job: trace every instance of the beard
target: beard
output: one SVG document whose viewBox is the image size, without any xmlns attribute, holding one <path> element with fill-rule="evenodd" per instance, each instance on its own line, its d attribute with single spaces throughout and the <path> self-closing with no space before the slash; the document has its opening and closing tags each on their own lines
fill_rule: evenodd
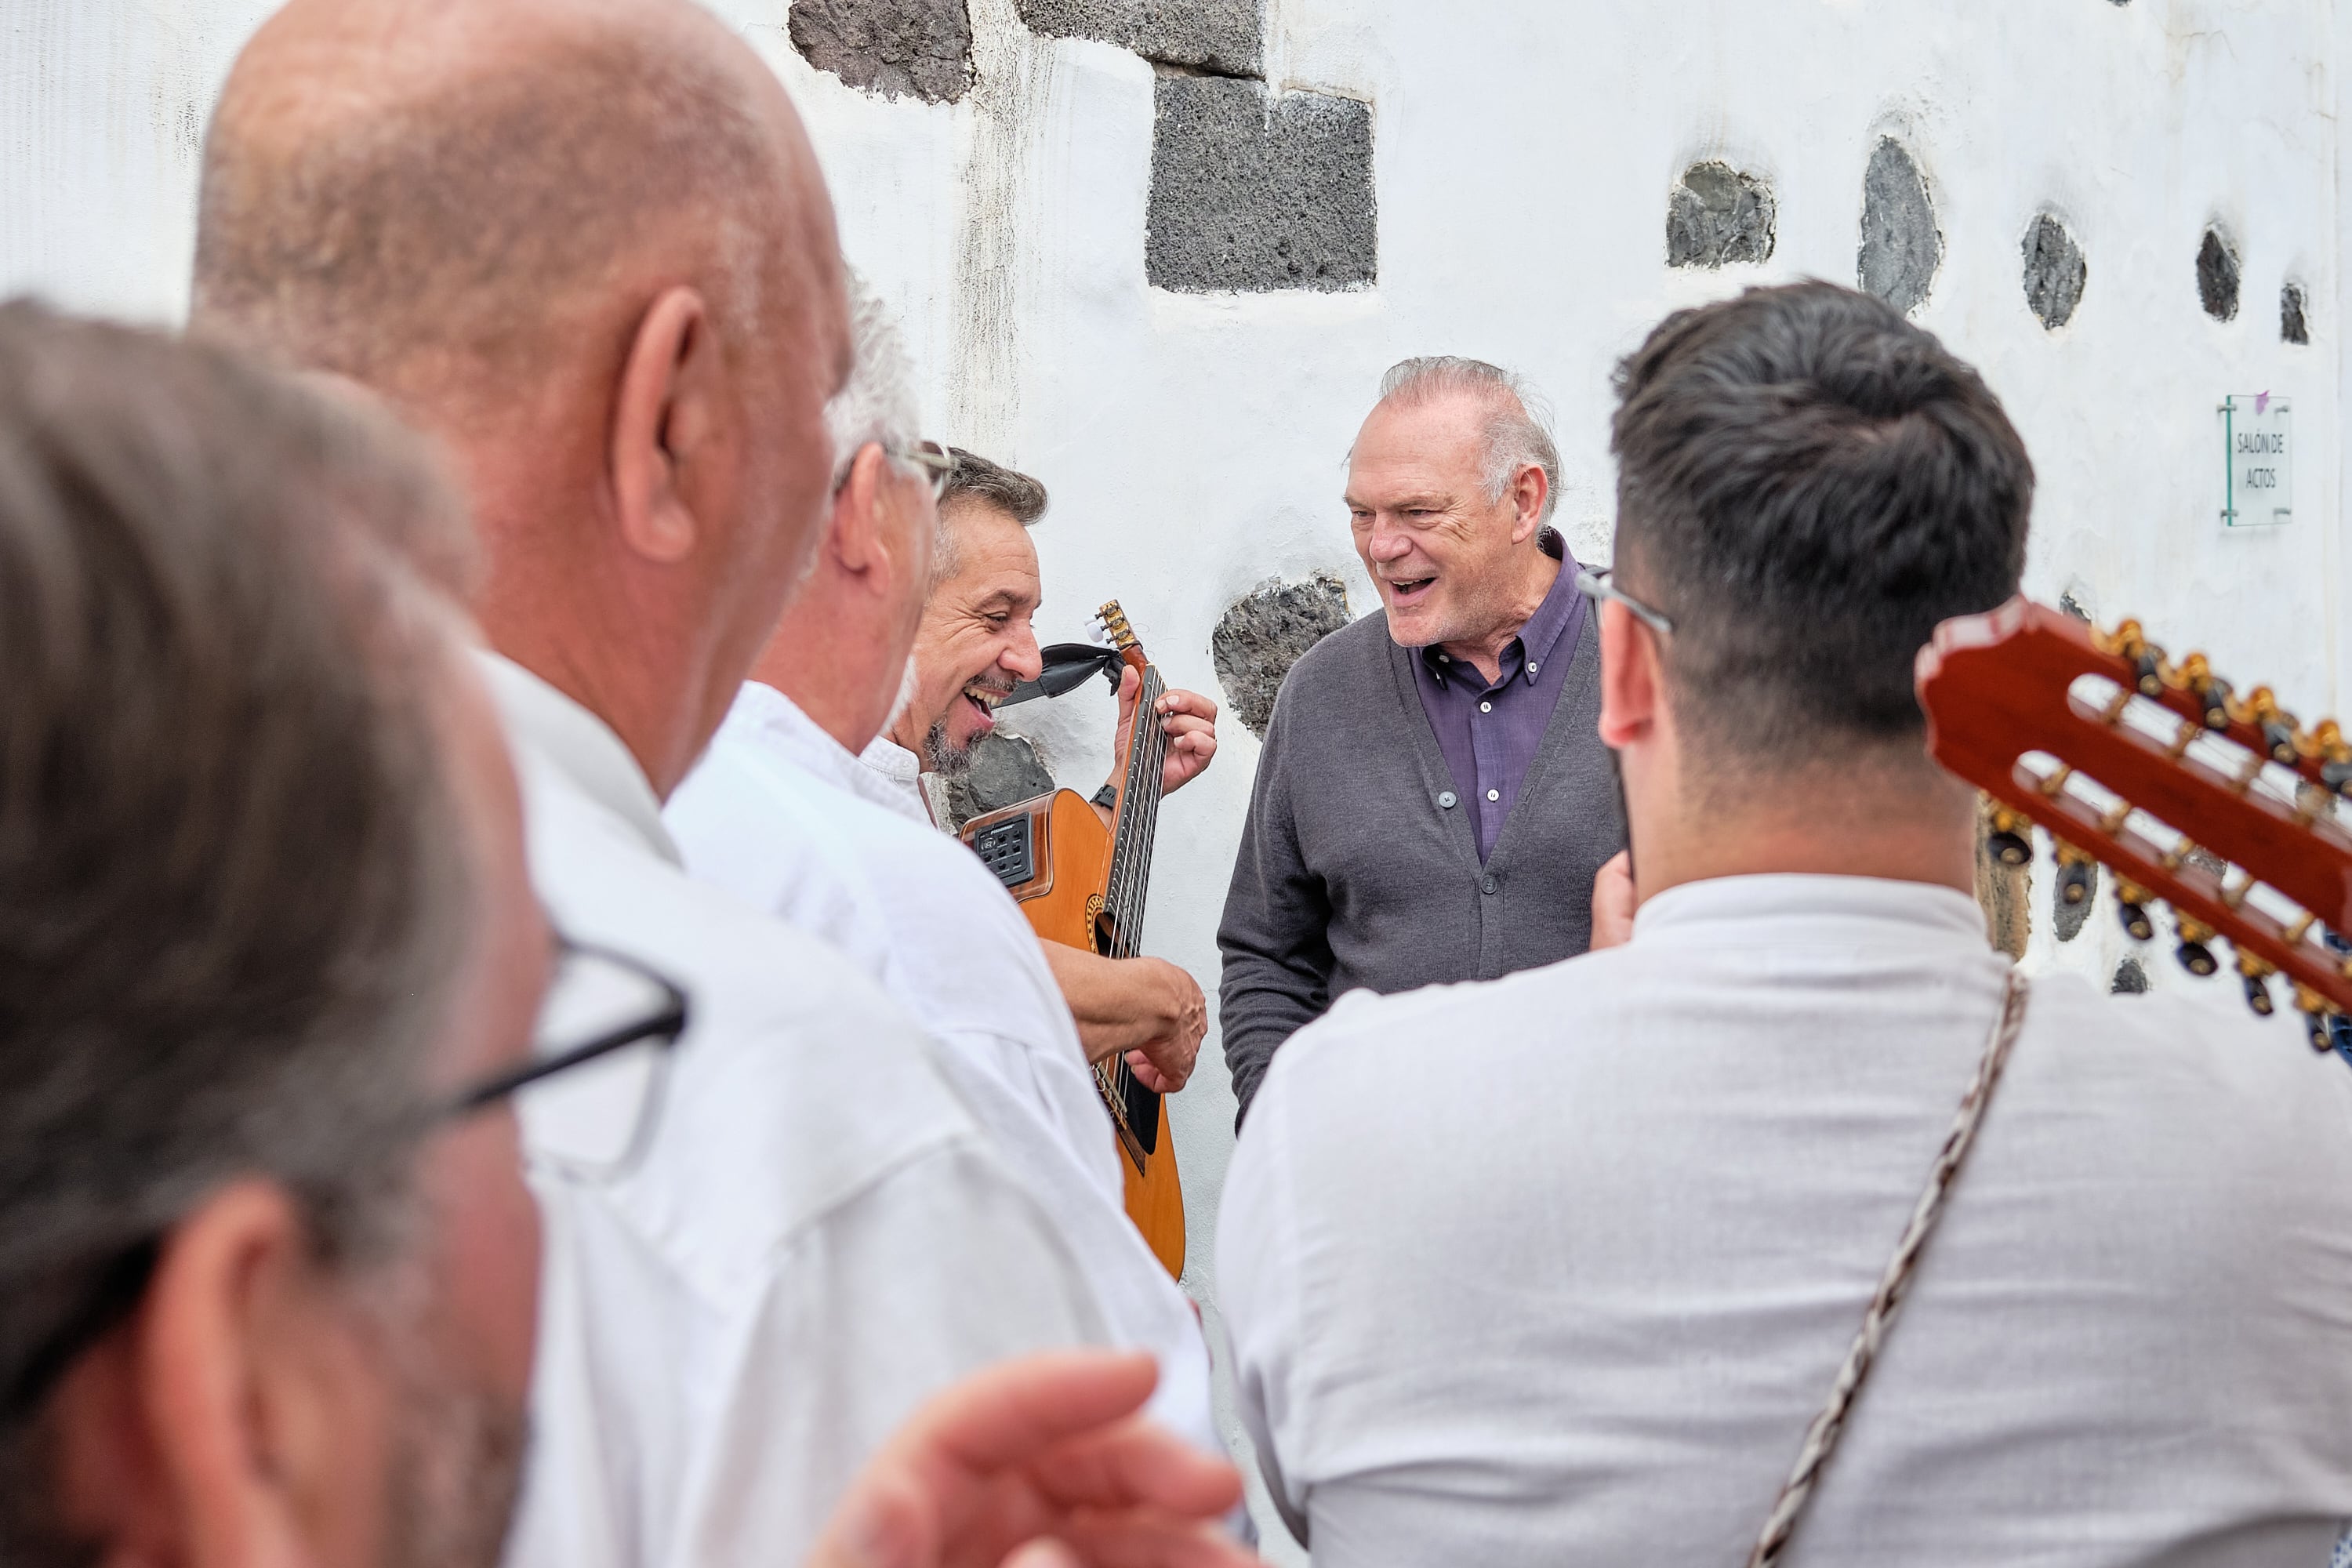
<svg viewBox="0 0 2352 1568">
<path fill-rule="evenodd" d="M 959 778 L 969 773 L 973 759 L 970 745 L 959 747 L 950 740 L 946 720 L 942 718 L 932 725 L 924 737 L 923 755 L 928 770 L 947 780 Z"/>
<path fill-rule="evenodd" d="M 515 1513 L 529 1439 L 529 1420 L 525 1409 L 486 1390 L 467 1386 L 440 1364 L 422 1327 L 430 1311 L 414 1289 L 394 1289 L 396 1302 L 382 1321 L 385 1345 L 391 1356 L 399 1423 L 391 1443 L 391 1470 L 386 1484 L 386 1536 L 382 1568 L 498 1568 Z"/>
</svg>

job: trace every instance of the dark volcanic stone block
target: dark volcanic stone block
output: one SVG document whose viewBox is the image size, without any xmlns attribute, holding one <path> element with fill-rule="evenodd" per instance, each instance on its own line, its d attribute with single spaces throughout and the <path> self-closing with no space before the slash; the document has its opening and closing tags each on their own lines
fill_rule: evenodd
<svg viewBox="0 0 2352 1568">
<path fill-rule="evenodd" d="M 2055 330 L 2069 321 L 2082 298 L 2087 279 L 2087 262 L 2074 237 L 2058 219 L 2047 213 L 2037 216 L 2023 242 L 2023 287 L 2028 305 L 2047 330 Z"/>
<path fill-rule="evenodd" d="M 795 48 L 815 67 L 836 75 L 851 86 L 895 98 L 908 92 L 932 103 L 960 100 L 969 89 L 972 81 L 971 35 L 966 0 L 792 0 L 788 31 Z"/>
<path fill-rule="evenodd" d="M 1270 96 L 1260 83 L 1224 78 L 1167 75 L 1157 81 L 1154 144 L 1146 236 L 1147 277 L 1153 287 L 1193 292 L 1343 289 L 1377 281 L 1377 228 L 1369 106 L 1352 100 L 1307 91 Z"/>
<path fill-rule="evenodd" d="M 1861 239 L 1857 261 L 1858 286 L 1908 314 L 1927 298 L 1940 265 L 1944 247 L 1926 181 L 1910 153 L 1892 138 L 1881 138 L 1865 171 Z"/>
<path fill-rule="evenodd" d="M 1262 70 L 1261 21 L 1258 0 L 1017 0 L 1022 20 L 1034 32 L 1051 37 L 1085 37 L 1111 43 L 1156 62 L 1238 76 L 1258 76 Z"/>
<path fill-rule="evenodd" d="M 1300 584 L 1270 579 L 1229 606 L 1213 632 L 1210 648 L 1213 667 L 1233 714 L 1253 733 L 1263 738 L 1282 683 L 1293 664 L 1320 639 L 1348 624 L 1350 618 L 1344 584 L 1334 575 L 1320 574 Z"/>
<path fill-rule="evenodd" d="M 974 745 L 969 770 L 949 781 L 950 811 L 958 824 L 977 816 L 1054 792 L 1055 783 L 1027 739 L 992 732 L 981 738 Z"/>
<path fill-rule="evenodd" d="M 2241 280 L 2241 263 L 2235 248 L 2216 228 L 2207 228 L 2198 252 L 2196 266 L 2199 294 L 2201 306 L 2214 320 L 2227 321 L 2234 319 L 2239 310 Z"/>
<path fill-rule="evenodd" d="M 2310 340 L 2306 311 L 2306 297 L 2303 286 L 2290 281 L 2283 287 L 2281 296 L 2281 340 L 2288 344 L 2307 345 Z"/>
<path fill-rule="evenodd" d="M 1691 165 L 1670 194 L 1666 223 L 1667 256 L 1669 266 L 1718 268 L 1728 263 L 1767 261 L 1776 244 L 1776 201 L 1769 184 L 1717 160 Z"/>
</svg>

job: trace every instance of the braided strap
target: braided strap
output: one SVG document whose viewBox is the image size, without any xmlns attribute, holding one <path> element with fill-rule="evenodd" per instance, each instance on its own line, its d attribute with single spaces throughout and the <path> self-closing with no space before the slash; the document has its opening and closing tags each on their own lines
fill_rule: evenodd
<svg viewBox="0 0 2352 1568">
<path fill-rule="evenodd" d="M 1777 1498 L 1748 1562 L 1749 1568 L 1776 1568 L 1840 1438 L 1853 1401 L 1872 1368 L 1911 1283 L 1924 1247 L 1940 1217 L 1951 1186 L 1970 1148 L 2022 1024 L 2028 994 L 2026 978 L 2012 969 L 2007 977 L 2000 1014 L 1924 1190 L 1865 1314 L 1827 1400 L 1811 1423 L 1792 1471 Z"/>
</svg>

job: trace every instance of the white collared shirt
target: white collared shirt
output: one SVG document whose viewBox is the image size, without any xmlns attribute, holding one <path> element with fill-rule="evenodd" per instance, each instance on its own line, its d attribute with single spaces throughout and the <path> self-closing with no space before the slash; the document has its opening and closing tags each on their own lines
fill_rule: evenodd
<svg viewBox="0 0 2352 1568">
<path fill-rule="evenodd" d="M 1222 1452 L 1212 1420 L 1207 1351 L 1193 1310 L 1126 1216 L 1112 1131 L 1068 1010 L 1034 935 L 998 880 L 958 841 L 933 829 L 906 788 L 839 745 L 779 690 L 747 681 L 698 766 L 674 795 L 664 814 L 690 872 L 838 947 L 915 1016 L 940 1047 L 941 1066 L 1014 1168 L 1030 1181 L 1086 1269 L 1105 1309 L 1114 1342 L 1153 1350 L 1163 1370 L 1151 1414 L 1211 1451 Z"/>
<path fill-rule="evenodd" d="M 655 1134 L 638 1167 L 615 1184 L 591 1184 L 533 1170 L 547 1227 L 530 1469 L 508 1568 L 762 1568 L 799 1562 L 857 1468 L 921 1400 L 962 1374 L 1015 1353 L 1107 1339 L 1102 1313 L 1057 1228 L 934 1069 L 927 1044 L 902 1011 L 829 947 L 685 876 L 643 773 L 617 737 L 594 716 L 518 665 L 484 656 L 524 785 L 533 880 L 556 925 L 569 936 L 640 957 L 687 989 L 694 1020 L 675 1051 Z"/>
<path fill-rule="evenodd" d="M 1760 875 L 1685 885 L 1649 900 L 1627 945 L 1493 982 L 1345 1000 L 1277 1054 L 1229 1170 L 1218 1241 L 1220 1302 L 1234 1352 L 1238 1398 L 1282 1508 L 1311 1524 L 1316 1564 L 1737 1563 L 1744 1559 L 1844 1355 L 1984 1048 L 2006 972 L 1972 900 L 1952 889 L 1863 879 Z M 2035 978 L 2021 1038 L 1910 1292 L 1797 1535 L 1793 1560 L 1815 1568 L 1975 1564 L 2005 1568 L 2325 1568 L 2352 1502 L 2352 1072 L 2307 1050 L 2294 1022 L 2251 1023 L 2235 995 L 2105 997 L 2070 976 Z"/>
</svg>

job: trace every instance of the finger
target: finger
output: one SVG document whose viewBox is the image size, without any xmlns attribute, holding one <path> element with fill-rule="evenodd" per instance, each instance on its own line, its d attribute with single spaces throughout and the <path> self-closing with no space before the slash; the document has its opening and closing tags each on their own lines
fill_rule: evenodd
<svg viewBox="0 0 2352 1568">
<path fill-rule="evenodd" d="M 1219 1518 L 1241 1500 L 1239 1471 L 1225 1458 L 1211 1456 L 1143 1417 L 1132 1417 L 1063 1441 L 1032 1470 L 1045 1496 L 1064 1506 L 1118 1509 L 1145 1504 L 1182 1517 Z"/>
<path fill-rule="evenodd" d="M 939 1560 L 939 1510 L 912 1469 L 894 1463 L 885 1455 L 864 1471 L 835 1511 L 824 1534 L 805 1561 L 804 1568 L 926 1568 Z"/>
<path fill-rule="evenodd" d="M 1058 1531 L 1090 1568 L 1264 1568 L 1262 1561 L 1234 1542 L 1214 1525 L 1170 1520 L 1147 1514 L 1116 1514 L 1071 1521 Z"/>
<path fill-rule="evenodd" d="M 1003 1561 L 1003 1568 L 1087 1568 L 1087 1564 L 1073 1549 L 1060 1542 L 1048 1539 L 1033 1542 L 1018 1549 Z"/>
<path fill-rule="evenodd" d="M 1131 1415 L 1148 1399 L 1158 1380 L 1157 1363 L 1149 1353 L 1073 1351 L 1040 1354 L 1002 1363 L 958 1383 L 918 1411 L 894 1442 L 905 1442 L 916 1455 L 981 1472 L 1025 1462 L 1058 1442 Z"/>
<path fill-rule="evenodd" d="M 1139 1052 L 1129 1055 L 1129 1069 L 1138 1081 L 1155 1093 L 1165 1094 L 1176 1092 L 1180 1086 L 1172 1084 L 1160 1070 Z"/>
<path fill-rule="evenodd" d="M 1166 714 L 1185 714 L 1195 715 L 1213 724 L 1220 708 L 1215 701 L 1202 694 L 1184 689 L 1171 689 L 1161 697 L 1157 705 L 1160 711 Z"/>
</svg>

